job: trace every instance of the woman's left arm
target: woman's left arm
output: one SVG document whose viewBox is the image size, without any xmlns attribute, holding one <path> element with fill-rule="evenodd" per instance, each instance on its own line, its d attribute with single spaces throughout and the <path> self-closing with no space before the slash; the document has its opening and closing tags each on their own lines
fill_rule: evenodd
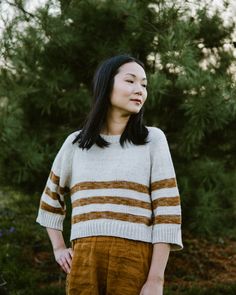
<svg viewBox="0 0 236 295">
<path fill-rule="evenodd" d="M 149 273 L 146 281 L 142 288 L 140 294 L 138 295 L 163 295 L 164 275 L 165 269 L 168 261 L 170 250 L 170 245 L 167 243 L 157 243 L 153 244 L 153 251 L 151 263 Z"/>
</svg>

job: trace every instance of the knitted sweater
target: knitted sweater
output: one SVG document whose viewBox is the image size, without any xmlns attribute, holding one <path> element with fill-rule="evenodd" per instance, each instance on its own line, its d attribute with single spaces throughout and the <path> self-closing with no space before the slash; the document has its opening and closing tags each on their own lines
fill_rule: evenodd
<svg viewBox="0 0 236 295">
<path fill-rule="evenodd" d="M 135 145 L 127 141 L 123 148 L 119 142 L 121 135 L 99 135 L 112 144 L 108 147 L 102 149 L 95 144 L 88 150 L 79 148 L 77 144 L 72 144 L 73 139 L 77 136 L 79 131 L 70 134 L 65 141 L 56 156 L 44 190 L 42 194 L 37 218 L 37 222 L 46 227 L 63 230 L 63 222 L 66 212 L 65 197 L 69 196 L 72 205 L 71 220 L 71 231 L 70 240 L 84 237 L 101 235 L 106 236 L 115 236 L 144 242 L 155 243 L 161 242 L 170 244 L 171 251 L 183 249 L 181 227 L 181 210 L 180 199 L 173 165 L 166 137 L 160 129 L 155 127 L 147 127 L 149 131 L 148 138 L 150 142 L 144 145 Z"/>
</svg>

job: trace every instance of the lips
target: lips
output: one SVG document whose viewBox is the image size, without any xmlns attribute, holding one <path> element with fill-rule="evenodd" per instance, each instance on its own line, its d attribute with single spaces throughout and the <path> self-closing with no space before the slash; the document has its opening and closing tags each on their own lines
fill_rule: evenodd
<svg viewBox="0 0 236 295">
<path fill-rule="evenodd" d="M 142 100 L 140 99 L 131 99 L 131 101 L 133 101 L 137 102 L 142 103 Z"/>
</svg>

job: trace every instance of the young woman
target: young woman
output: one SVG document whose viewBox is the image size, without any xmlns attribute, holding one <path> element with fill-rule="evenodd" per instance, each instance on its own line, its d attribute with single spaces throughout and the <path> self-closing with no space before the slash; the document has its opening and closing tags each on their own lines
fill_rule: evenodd
<svg viewBox="0 0 236 295">
<path fill-rule="evenodd" d="M 127 55 L 119 55 L 106 60 L 98 67 L 93 79 L 93 102 L 91 110 L 84 125 L 80 130 L 69 135 L 56 156 L 41 199 L 37 222 L 46 227 L 53 247 L 55 259 L 67 274 L 66 290 L 68 295 L 163 295 L 164 273 L 170 251 L 183 249 L 181 227 L 181 204 L 173 164 L 165 135 L 158 127 L 145 127 L 142 120 L 144 106 L 147 96 L 147 79 L 143 64 L 137 59 Z M 72 205 L 71 232 L 72 248 L 67 248 L 62 235 L 63 223 L 66 211 L 64 198 L 69 191 Z"/>
</svg>

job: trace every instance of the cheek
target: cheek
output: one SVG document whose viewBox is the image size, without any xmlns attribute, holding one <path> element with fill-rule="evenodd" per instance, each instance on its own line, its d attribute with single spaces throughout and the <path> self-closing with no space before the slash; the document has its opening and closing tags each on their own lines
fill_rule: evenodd
<svg viewBox="0 0 236 295">
<path fill-rule="evenodd" d="M 143 93 L 143 97 L 144 103 L 146 101 L 147 97 L 147 91 L 144 91 Z"/>
<path fill-rule="evenodd" d="M 122 84 L 118 84 L 120 85 L 115 85 L 117 86 L 113 88 L 112 95 L 111 94 L 112 99 L 116 99 L 116 98 L 118 99 L 120 97 L 130 96 L 132 93 L 132 87 Z"/>
</svg>

